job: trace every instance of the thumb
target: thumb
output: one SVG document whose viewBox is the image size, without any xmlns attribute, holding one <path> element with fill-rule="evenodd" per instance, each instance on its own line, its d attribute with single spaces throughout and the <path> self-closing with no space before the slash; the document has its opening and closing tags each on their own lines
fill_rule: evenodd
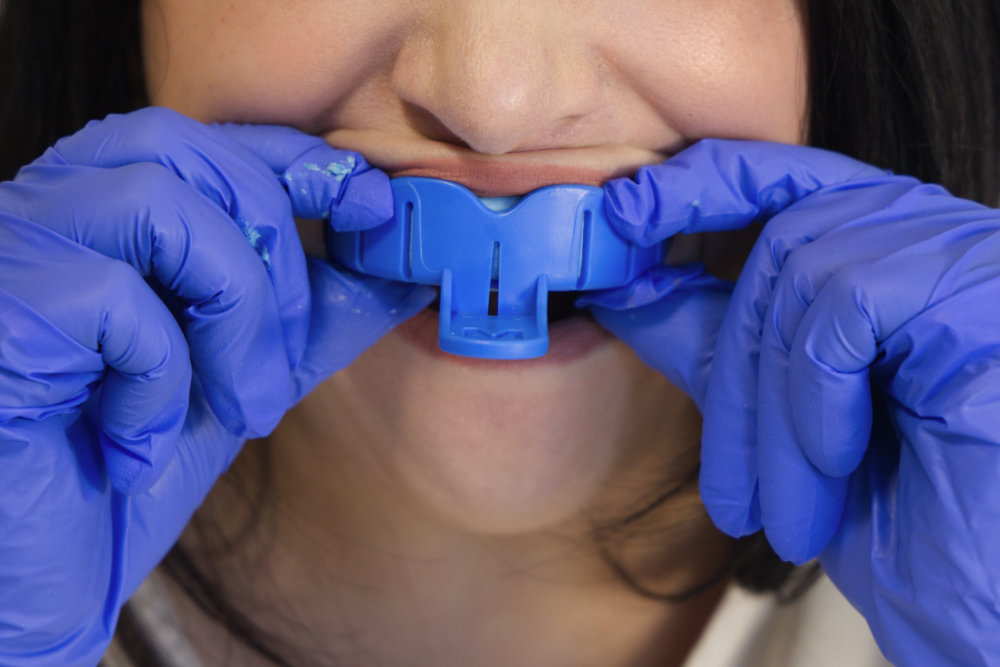
<svg viewBox="0 0 1000 667">
<path fill-rule="evenodd" d="M 811 147 L 763 142 L 705 139 L 691 146 L 663 163 L 640 168 L 633 179 L 615 179 L 605 184 L 605 213 L 617 232 L 632 242 L 645 247 L 658 243 L 676 234 L 744 229 L 754 222 L 768 219 L 817 190 L 831 186 L 887 177 L 887 172 L 836 153 Z"/>
<path fill-rule="evenodd" d="M 700 263 L 680 266 L 659 265 L 625 287 L 588 293 L 578 300 L 577 307 L 588 307 L 597 322 L 632 348 L 642 361 L 662 374 L 702 406 L 718 333 L 730 299 L 732 283 L 707 274 Z"/>
<path fill-rule="evenodd" d="M 295 371 L 296 397 L 302 397 L 332 374 L 347 366 L 364 351 L 392 329 L 430 305 L 436 295 L 436 290 L 426 285 L 398 282 L 342 270 L 321 259 L 310 257 L 308 261 L 312 298 L 309 339 L 302 363 Z"/>
<path fill-rule="evenodd" d="M 333 148 L 319 137 L 303 133 L 290 127 L 257 125 L 224 124 L 216 127 L 265 162 L 280 179 L 289 195 L 295 216 L 305 218 L 328 218 L 337 231 L 353 231 L 373 228 L 386 222 L 393 217 L 392 195 L 388 175 L 374 168 L 359 153 Z"/>
</svg>

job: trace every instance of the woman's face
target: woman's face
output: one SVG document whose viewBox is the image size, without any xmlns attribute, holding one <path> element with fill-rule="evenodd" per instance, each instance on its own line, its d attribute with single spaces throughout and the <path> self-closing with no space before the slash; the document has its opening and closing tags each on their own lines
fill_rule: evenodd
<svg viewBox="0 0 1000 667">
<path fill-rule="evenodd" d="M 555 182 L 601 183 L 661 160 L 702 137 L 746 138 L 790 142 L 802 140 L 807 99 L 804 23 L 797 0 L 308 0 L 144 0 L 144 34 L 148 83 L 152 101 L 202 120 L 288 124 L 323 137 L 334 147 L 357 150 L 391 175 L 428 175 L 461 182 L 483 195 L 518 195 Z M 312 438 L 321 438 L 332 463 L 358 455 L 378 469 L 386 484 L 437 514 L 472 530 L 507 533 L 543 527 L 574 517 L 625 486 L 653 483 L 663 471 L 690 466 L 697 456 L 697 415 L 682 394 L 584 316 L 553 325 L 550 354 L 537 361 L 474 362 L 435 351 L 436 317 L 427 310 L 371 348 L 357 362 L 320 387 L 304 404 Z"/>
</svg>

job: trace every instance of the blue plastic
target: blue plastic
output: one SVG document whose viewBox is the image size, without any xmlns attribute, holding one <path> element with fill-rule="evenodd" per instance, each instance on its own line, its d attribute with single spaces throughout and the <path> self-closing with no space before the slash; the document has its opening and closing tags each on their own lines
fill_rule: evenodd
<svg viewBox="0 0 1000 667">
<path fill-rule="evenodd" d="M 519 359 L 543 356 L 548 348 L 548 292 L 604 289 L 626 285 L 663 259 L 665 243 L 645 249 L 625 240 L 610 227 L 604 213 L 602 188 L 579 185 L 556 185 L 533 191 L 505 210 L 491 210 L 510 201 L 478 199 L 470 190 L 456 183 L 431 178 L 405 177 L 392 180 L 396 218 L 385 225 L 364 232 L 328 234 L 328 251 L 333 259 L 356 271 L 395 280 L 440 286 L 439 344 L 442 350 L 458 355 L 492 359 Z"/>
</svg>

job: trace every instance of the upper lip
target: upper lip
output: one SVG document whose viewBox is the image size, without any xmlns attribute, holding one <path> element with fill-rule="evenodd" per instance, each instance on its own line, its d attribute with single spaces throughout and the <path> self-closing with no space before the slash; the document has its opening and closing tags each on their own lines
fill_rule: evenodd
<svg viewBox="0 0 1000 667">
<path fill-rule="evenodd" d="M 373 130 L 336 130 L 325 135 L 326 140 L 335 147 L 360 152 L 371 165 L 386 171 L 391 176 L 427 176 L 461 183 L 480 196 L 491 197 L 521 195 L 547 185 L 569 183 L 600 186 L 610 179 L 631 176 L 641 166 L 660 162 L 667 158 L 667 153 L 617 144 L 545 149 L 496 155 L 483 154 L 455 144 Z"/>
</svg>

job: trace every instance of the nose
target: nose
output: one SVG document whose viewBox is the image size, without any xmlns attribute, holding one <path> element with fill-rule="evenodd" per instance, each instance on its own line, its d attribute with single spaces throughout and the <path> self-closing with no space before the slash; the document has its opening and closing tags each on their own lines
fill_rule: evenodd
<svg viewBox="0 0 1000 667">
<path fill-rule="evenodd" d="M 543 0 L 443 0 L 436 2 L 426 21 L 415 29 L 399 51 L 392 73 L 393 91 L 410 107 L 412 119 L 427 134 L 466 145 L 479 152 L 495 154 L 568 145 L 577 129 L 600 108 L 599 66 L 572 14 L 564 7 L 573 3 Z"/>
</svg>

